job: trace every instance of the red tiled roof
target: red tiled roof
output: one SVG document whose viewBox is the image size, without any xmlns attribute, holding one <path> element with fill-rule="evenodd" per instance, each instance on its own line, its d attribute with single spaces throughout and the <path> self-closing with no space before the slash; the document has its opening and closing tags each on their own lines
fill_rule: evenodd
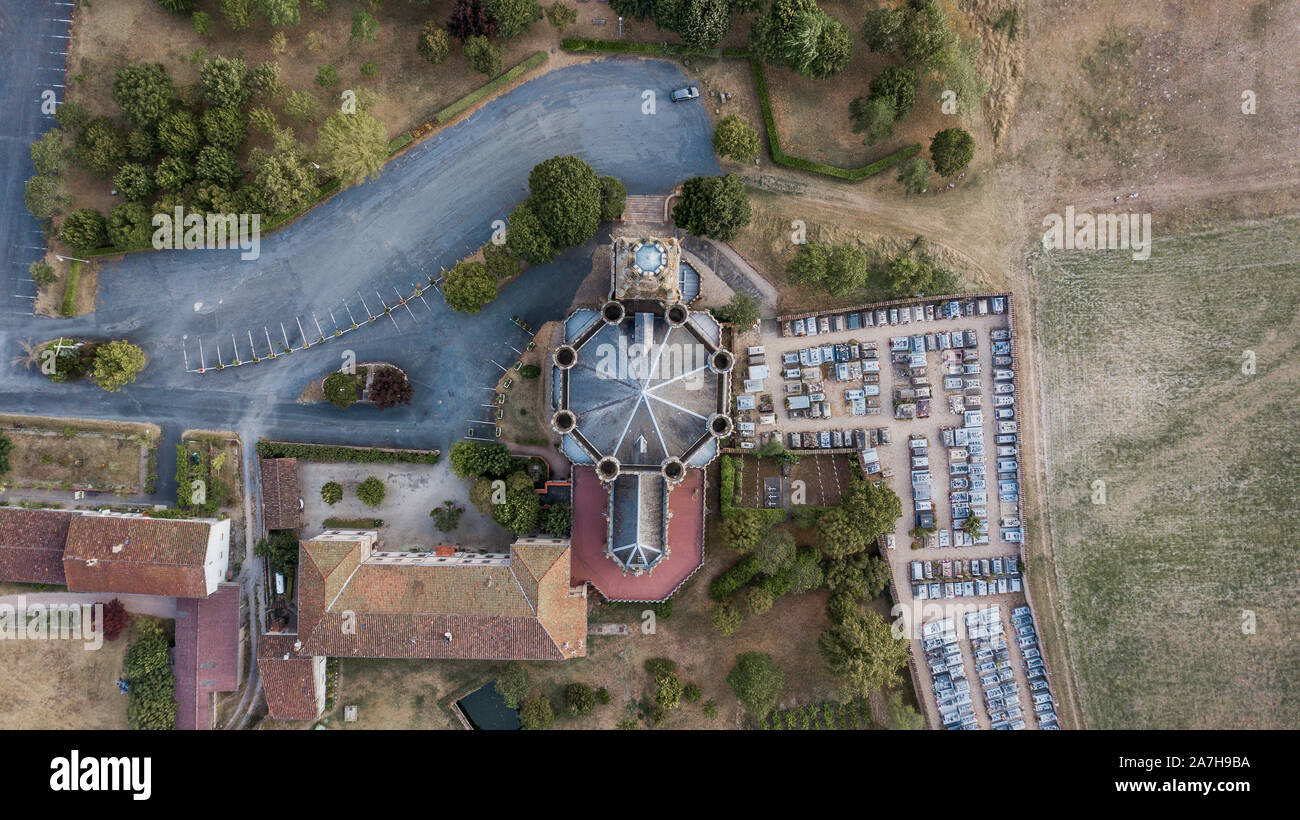
<svg viewBox="0 0 1300 820">
<path fill-rule="evenodd" d="M 212 726 L 212 693 L 235 691 L 238 687 L 239 653 L 239 614 L 240 588 L 233 584 L 220 584 L 216 592 L 205 599 L 182 599 L 177 602 L 175 663 L 177 712 L 176 727 L 183 730 L 208 729 Z"/>
<path fill-rule="evenodd" d="M 0 506 L 0 580 L 25 583 L 65 584 L 63 557 L 69 523 L 73 516 L 70 511 L 47 510 L 31 510 Z"/>
<path fill-rule="evenodd" d="M 606 599 L 617 601 L 659 602 L 669 598 L 703 564 L 704 470 L 688 468 L 684 479 L 669 492 L 668 509 L 672 517 L 668 526 L 667 544 L 671 552 L 647 573 L 638 576 L 624 571 L 606 552 L 609 505 L 609 495 L 591 467 L 575 465 L 573 474 L 574 500 L 572 535 L 572 573 L 574 581 L 586 581 L 596 587 Z"/>
<path fill-rule="evenodd" d="M 258 670 L 270 717 L 287 720 L 314 720 L 320 716 L 322 700 L 318 691 L 313 657 L 295 653 L 294 646 L 298 639 L 297 635 L 273 634 L 261 635 L 258 644 Z"/>
<path fill-rule="evenodd" d="M 62 565 L 70 591 L 133 593 L 188 598 L 206 598 L 205 560 L 211 524 L 205 521 L 140 518 L 100 515 L 76 515 L 70 523 Z"/>
<path fill-rule="evenodd" d="M 260 458 L 261 492 L 263 511 L 263 525 L 266 530 L 285 529 L 298 529 L 301 525 L 301 518 L 298 507 L 298 500 L 300 496 L 298 479 L 297 462 L 295 458 L 280 458 L 272 459 Z"/>
</svg>

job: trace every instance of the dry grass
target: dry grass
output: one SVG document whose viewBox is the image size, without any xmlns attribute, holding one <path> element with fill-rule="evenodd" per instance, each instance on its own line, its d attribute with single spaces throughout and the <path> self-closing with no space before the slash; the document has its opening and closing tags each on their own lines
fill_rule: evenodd
<svg viewBox="0 0 1300 820">
<path fill-rule="evenodd" d="M 87 650 L 81 640 L 0 640 L 0 684 L 6 694 L 0 701 L 0 730 L 55 729 L 104 730 L 126 730 L 127 696 L 119 693 L 116 681 L 121 674 L 124 654 L 131 641 L 125 633 L 117 641 L 105 642 L 99 650 Z"/>
<path fill-rule="evenodd" d="M 130 494 L 140 492 L 145 460 L 158 434 L 155 426 L 85 422 L 74 419 L 45 419 L 34 417 L 3 415 L 0 419 L 0 428 L 13 443 L 10 472 L 5 476 L 5 483 L 13 487 L 35 489 L 88 489 Z"/>
</svg>

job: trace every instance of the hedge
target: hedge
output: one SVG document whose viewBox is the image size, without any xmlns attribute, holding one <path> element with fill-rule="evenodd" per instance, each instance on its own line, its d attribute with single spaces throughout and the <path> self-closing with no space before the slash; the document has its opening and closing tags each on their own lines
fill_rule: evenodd
<svg viewBox="0 0 1300 820">
<path fill-rule="evenodd" d="M 776 164 L 851 181 L 857 181 L 881 172 L 904 160 L 916 155 L 921 149 L 920 143 L 906 146 L 868 165 L 847 169 L 786 154 L 780 147 L 779 136 L 772 110 L 761 62 L 757 57 L 751 55 L 749 59 L 767 133 L 771 158 Z"/>
<path fill-rule="evenodd" d="M 406 131 L 391 140 L 388 144 L 388 150 L 390 155 L 395 154 L 415 141 L 410 131 Z"/>
<path fill-rule="evenodd" d="M 621 53 L 634 53 L 676 56 L 703 56 L 708 57 L 745 56 L 749 53 L 747 49 L 731 49 L 723 50 L 715 48 L 707 49 L 667 43 L 647 43 L 580 38 L 564 38 L 561 45 L 565 50 L 578 52 L 587 51 L 603 51 Z"/>
<path fill-rule="evenodd" d="M 70 263 L 61 306 L 61 312 L 64 317 L 70 318 L 75 315 L 76 305 L 76 299 L 82 262 L 74 259 Z"/>
<path fill-rule="evenodd" d="M 457 100 L 437 113 L 433 119 L 439 124 L 444 124 L 497 89 L 511 82 L 524 73 L 544 63 L 548 58 L 548 53 L 539 51 L 499 76 Z"/>
<path fill-rule="evenodd" d="M 293 458 L 316 462 L 371 463 L 414 463 L 437 464 L 440 453 L 436 450 L 389 449 L 344 446 L 340 445 L 325 445 L 259 440 L 256 446 L 259 456 L 266 458 Z"/>
<path fill-rule="evenodd" d="M 329 517 L 324 520 L 323 525 L 326 529 L 358 529 L 365 530 L 378 529 L 384 525 L 382 519 L 370 519 L 366 518 L 356 519 L 352 519 L 336 517 Z"/>
<path fill-rule="evenodd" d="M 758 558 L 752 554 L 743 558 L 730 568 L 714 578 L 709 587 L 709 597 L 716 601 L 723 601 L 750 582 L 760 571 Z"/>
</svg>

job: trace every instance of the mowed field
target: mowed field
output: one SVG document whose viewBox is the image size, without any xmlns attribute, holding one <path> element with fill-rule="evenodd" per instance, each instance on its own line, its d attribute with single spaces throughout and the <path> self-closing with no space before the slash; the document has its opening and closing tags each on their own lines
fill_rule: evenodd
<svg viewBox="0 0 1300 820">
<path fill-rule="evenodd" d="M 116 641 L 104 642 L 99 650 L 88 650 L 83 640 L 0 640 L 0 681 L 6 696 L 0 700 L 0 730 L 39 729 L 126 730 L 127 697 L 119 693 L 116 680 L 122 673 L 123 656 L 129 645 L 129 637 L 124 635 Z"/>
<path fill-rule="evenodd" d="M 1030 261 L 1037 291 L 1050 529 L 1061 612 L 1088 728 L 1277 728 L 1297 726 L 1300 656 L 1295 647 L 1300 591 L 1295 572 L 1300 452 L 1300 218 L 1223 225 L 1209 231 L 1162 238 L 1158 221 L 1151 259 L 1135 262 L 1127 251 L 1033 253 Z"/>
</svg>

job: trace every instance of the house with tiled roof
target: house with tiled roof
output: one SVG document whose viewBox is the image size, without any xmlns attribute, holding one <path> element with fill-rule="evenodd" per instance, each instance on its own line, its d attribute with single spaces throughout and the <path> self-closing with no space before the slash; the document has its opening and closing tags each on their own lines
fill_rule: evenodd
<svg viewBox="0 0 1300 820">
<path fill-rule="evenodd" d="M 295 661 L 294 672 L 276 670 L 291 682 L 282 694 L 267 689 L 268 708 L 272 717 L 289 717 L 291 712 L 301 713 L 302 695 L 295 682 L 307 679 L 303 660 L 329 657 L 426 658 L 497 660 L 563 660 L 586 655 L 586 586 L 571 584 L 569 541 L 546 538 L 519 538 L 505 554 L 470 553 L 443 546 L 427 553 L 382 552 L 376 531 L 330 530 L 300 544 L 298 575 L 298 615 L 295 633 L 267 634 L 281 645 L 288 636 L 290 651 L 267 658 L 274 666 Z M 289 701 L 277 704 L 278 693 Z"/>
<path fill-rule="evenodd" d="M 229 565 L 230 519 L 162 519 L 107 513 L 85 513 L 71 517 L 62 562 L 68 589 L 74 591 L 130 593 L 185 598 L 204 598 L 215 592 Z"/>
<path fill-rule="evenodd" d="M 284 529 L 298 529 L 302 523 L 299 508 L 299 486 L 296 458 L 260 458 L 259 462 L 260 482 L 262 502 L 262 525 L 264 531 Z"/>
<path fill-rule="evenodd" d="M 23 583 L 65 584 L 63 557 L 69 524 L 76 513 L 60 510 L 33 510 L 11 507 L 0 507 L 0 580 Z"/>
<path fill-rule="evenodd" d="M 213 729 L 216 716 L 215 697 L 217 693 L 237 691 L 242 675 L 241 663 L 240 590 L 239 585 L 222 583 L 215 593 L 203 599 L 185 598 L 177 601 L 176 616 L 175 647 L 176 697 L 177 703 L 176 728 L 182 730 Z"/>
</svg>

